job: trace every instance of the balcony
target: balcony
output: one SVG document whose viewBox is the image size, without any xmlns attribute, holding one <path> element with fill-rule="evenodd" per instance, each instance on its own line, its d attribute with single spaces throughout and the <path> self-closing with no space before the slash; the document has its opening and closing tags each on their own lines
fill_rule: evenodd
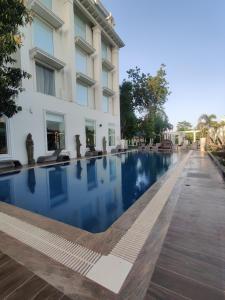
<svg viewBox="0 0 225 300">
<path fill-rule="evenodd" d="M 75 36 L 75 44 L 81 48 L 84 52 L 90 55 L 91 55 L 95 52 L 95 48 L 94 48 L 85 40 L 81 37 L 77 36 L 76 38 Z"/>
<path fill-rule="evenodd" d="M 96 82 L 96 81 L 87 75 L 83 73 L 79 72 L 77 72 L 76 75 L 77 80 L 89 86 L 93 86 Z"/>
<path fill-rule="evenodd" d="M 30 50 L 30 57 L 35 60 L 43 63 L 47 65 L 56 70 L 60 70 L 65 67 L 65 63 L 51 55 L 39 48 L 36 47 Z"/>
<path fill-rule="evenodd" d="M 114 96 L 114 94 L 115 94 L 113 90 L 107 87 L 103 87 L 103 95 L 110 97 Z"/>
<path fill-rule="evenodd" d="M 32 11 L 43 19 L 56 29 L 58 29 L 65 23 L 55 14 L 47 7 L 38 0 L 36 0 L 31 2 L 31 7 Z"/>
<path fill-rule="evenodd" d="M 114 68 L 114 66 L 108 59 L 104 58 L 102 60 L 102 66 L 109 71 L 112 71 Z"/>
</svg>

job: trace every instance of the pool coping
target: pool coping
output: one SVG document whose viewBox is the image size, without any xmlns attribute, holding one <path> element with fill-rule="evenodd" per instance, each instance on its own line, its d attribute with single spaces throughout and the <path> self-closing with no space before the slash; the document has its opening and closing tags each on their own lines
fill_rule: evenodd
<svg viewBox="0 0 225 300">
<path fill-rule="evenodd" d="M 113 153 L 108 153 L 100 155 L 87 157 L 73 158 L 69 160 L 61 161 L 50 162 L 42 163 L 37 163 L 30 165 L 26 164 L 21 166 L 22 167 L 16 167 L 12 169 L 4 169 L 0 170 L 0 175 L 4 175 L 12 173 L 19 172 L 25 170 L 34 169 L 39 168 L 52 166 L 59 165 L 63 165 L 73 163 L 82 160 L 98 159 L 103 157 L 116 155 L 120 154 L 124 154 L 130 152 L 138 151 L 138 149 L 134 149 L 130 150 Z M 156 151 L 151 151 L 154 152 Z"/>
<path fill-rule="evenodd" d="M 49 231 L 57 234 L 68 240 L 79 244 L 80 245 L 97 252 L 104 256 L 109 255 L 112 249 L 137 219 L 154 197 L 154 196 L 160 189 L 165 182 L 182 159 L 182 154 L 175 165 L 174 165 L 147 190 L 135 203 L 104 232 L 95 234 L 87 232 L 78 228 L 58 222 L 22 209 L 3 203 L 0 204 L 0 211 L 32 224 Z M 23 260 L 20 256 L 20 261 Z M 38 273 L 39 277 L 40 273 Z"/>
</svg>

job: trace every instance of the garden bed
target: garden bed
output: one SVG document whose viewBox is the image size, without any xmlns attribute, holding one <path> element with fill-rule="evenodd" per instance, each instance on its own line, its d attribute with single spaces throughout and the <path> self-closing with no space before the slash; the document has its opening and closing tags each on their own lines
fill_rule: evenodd
<svg viewBox="0 0 225 300">
<path fill-rule="evenodd" d="M 214 162 L 216 164 L 223 176 L 225 179 L 225 151 L 215 151 L 211 152 L 208 152 L 209 155 Z"/>
</svg>

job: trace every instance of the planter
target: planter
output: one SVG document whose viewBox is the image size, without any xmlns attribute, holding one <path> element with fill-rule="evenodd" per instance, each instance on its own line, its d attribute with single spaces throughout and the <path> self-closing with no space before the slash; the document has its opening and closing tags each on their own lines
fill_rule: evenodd
<svg viewBox="0 0 225 300">
<path fill-rule="evenodd" d="M 216 165 L 218 168 L 220 172 L 224 178 L 225 180 L 225 167 L 220 161 L 217 157 L 210 152 L 208 152 L 208 153 L 210 157 Z"/>
</svg>

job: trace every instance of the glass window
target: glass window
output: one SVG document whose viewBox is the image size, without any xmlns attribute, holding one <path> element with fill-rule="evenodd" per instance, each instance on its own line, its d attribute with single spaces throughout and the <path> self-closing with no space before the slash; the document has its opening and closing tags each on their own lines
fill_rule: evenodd
<svg viewBox="0 0 225 300">
<path fill-rule="evenodd" d="M 76 102 L 81 105 L 84 106 L 88 106 L 88 86 L 86 86 L 78 82 L 77 81 L 76 90 Z"/>
<path fill-rule="evenodd" d="M 8 154 L 7 139 L 7 129 L 6 120 L 5 122 L 4 118 L 0 118 L 0 155 L 3 154 Z"/>
<path fill-rule="evenodd" d="M 102 86 L 104 87 L 108 87 L 108 71 L 104 69 L 102 71 Z"/>
<path fill-rule="evenodd" d="M 33 23 L 33 33 L 34 37 L 33 38 L 34 46 L 39 48 L 52 55 L 53 55 L 53 29 L 45 24 L 45 23 L 36 18 L 34 18 Z"/>
<path fill-rule="evenodd" d="M 96 122 L 93 120 L 86 120 L 85 124 L 86 140 L 86 147 L 88 147 L 95 146 L 96 142 Z"/>
<path fill-rule="evenodd" d="M 76 68 L 78 72 L 81 72 L 85 74 L 87 73 L 87 55 L 78 49 L 76 49 Z"/>
<path fill-rule="evenodd" d="M 41 4 L 42 3 L 47 7 L 50 9 L 52 9 L 52 0 L 41 0 Z"/>
<path fill-rule="evenodd" d="M 77 16 L 75 16 L 75 35 L 82 38 L 86 40 L 86 23 Z"/>
<path fill-rule="evenodd" d="M 41 65 L 37 64 L 36 65 L 36 77 L 37 91 L 42 93 L 54 96 L 55 94 L 55 76 L 54 71 Z"/>
<path fill-rule="evenodd" d="M 103 112 L 107 113 L 108 111 L 109 113 L 109 97 L 105 96 L 103 96 Z"/>
<path fill-rule="evenodd" d="M 108 59 L 108 48 L 106 44 L 104 43 L 102 43 L 102 58 L 104 59 Z"/>
<path fill-rule="evenodd" d="M 108 134 L 109 146 L 115 146 L 115 128 L 109 128 L 108 130 Z"/>
<path fill-rule="evenodd" d="M 65 131 L 64 116 L 62 115 L 55 114 L 51 113 L 47 113 L 46 116 L 47 139 L 48 151 L 50 151 L 60 149 L 65 149 Z"/>
</svg>

